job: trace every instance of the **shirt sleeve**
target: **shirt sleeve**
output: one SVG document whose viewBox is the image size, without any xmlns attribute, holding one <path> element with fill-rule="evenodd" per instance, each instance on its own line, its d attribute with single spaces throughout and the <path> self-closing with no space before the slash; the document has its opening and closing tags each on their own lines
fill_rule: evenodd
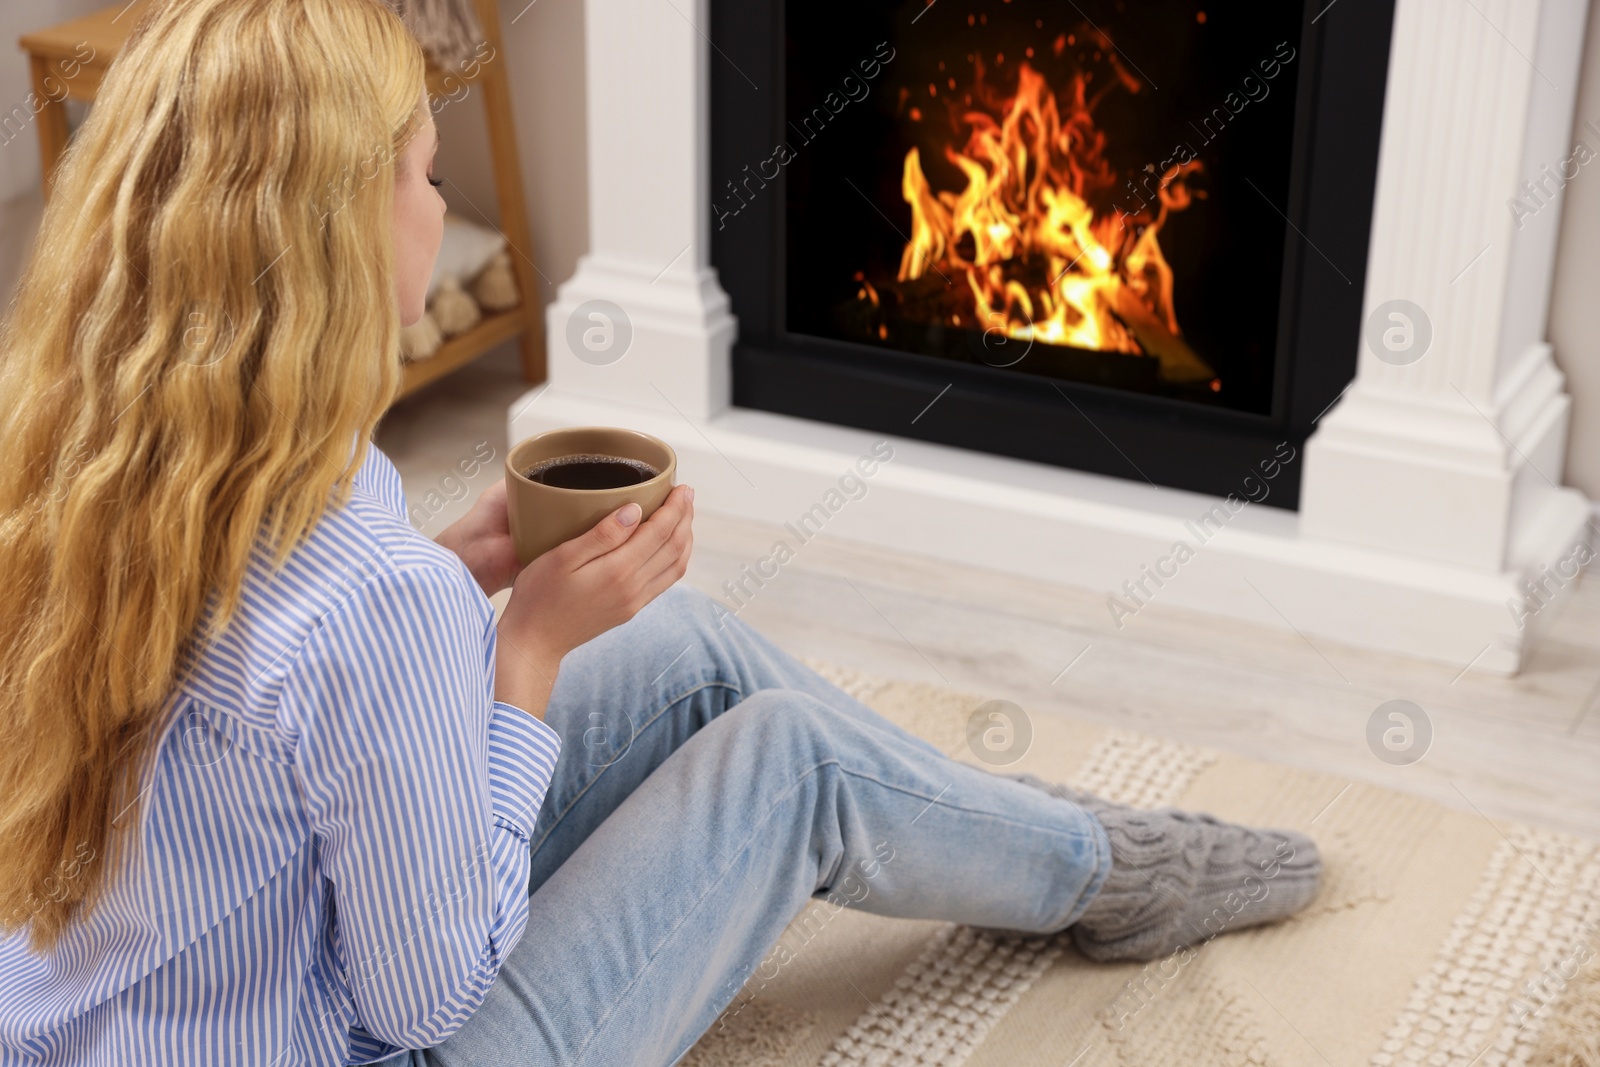
<svg viewBox="0 0 1600 1067">
<path fill-rule="evenodd" d="M 289 671 L 284 697 L 298 726 L 297 768 L 318 846 L 322 873 L 333 885 L 340 957 L 363 1030 L 400 1048 L 432 1047 L 450 1035 L 475 1012 L 528 921 L 529 837 L 555 768 L 560 735 L 531 714 L 493 699 L 494 623 L 478 590 L 444 568 L 418 566 L 382 571 L 358 588 L 319 621 Z"/>
</svg>

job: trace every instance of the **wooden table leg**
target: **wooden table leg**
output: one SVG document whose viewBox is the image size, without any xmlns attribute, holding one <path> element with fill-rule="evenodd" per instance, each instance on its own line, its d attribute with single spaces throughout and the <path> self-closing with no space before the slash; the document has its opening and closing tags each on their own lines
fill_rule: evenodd
<svg viewBox="0 0 1600 1067">
<path fill-rule="evenodd" d="M 29 56 L 36 104 L 40 109 L 35 118 L 40 144 L 43 198 L 48 202 L 58 161 L 66 149 L 70 133 L 66 101 L 66 88 L 59 71 L 52 71 L 48 59 L 40 56 Z"/>
<path fill-rule="evenodd" d="M 529 310 L 527 324 L 524 328 L 519 340 L 521 359 L 524 381 L 529 384 L 536 384 L 545 380 L 547 376 L 545 340 L 542 331 L 542 314 L 535 308 Z M 537 299 L 538 290 L 534 288 L 534 298 Z"/>
</svg>

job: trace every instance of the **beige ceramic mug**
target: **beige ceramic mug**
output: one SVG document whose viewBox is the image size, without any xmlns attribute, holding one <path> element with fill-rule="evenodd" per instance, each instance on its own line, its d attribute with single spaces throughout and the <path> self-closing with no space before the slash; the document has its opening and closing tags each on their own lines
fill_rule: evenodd
<svg viewBox="0 0 1600 1067">
<path fill-rule="evenodd" d="M 640 504 L 643 522 L 665 501 L 675 483 L 676 455 L 664 441 L 643 432 L 611 427 L 574 427 L 547 431 L 520 441 L 509 450 L 506 459 L 507 498 L 510 529 L 519 562 L 524 565 L 557 545 L 588 532 L 604 517 L 630 501 Z M 606 456 L 646 463 L 659 473 L 643 482 L 607 489 L 577 489 L 543 484 L 527 477 L 527 472 L 545 460 L 584 455 Z"/>
</svg>

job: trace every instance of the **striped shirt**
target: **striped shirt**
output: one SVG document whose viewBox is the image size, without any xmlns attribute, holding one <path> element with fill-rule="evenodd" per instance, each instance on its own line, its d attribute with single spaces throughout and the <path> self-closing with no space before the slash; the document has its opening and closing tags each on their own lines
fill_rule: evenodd
<svg viewBox="0 0 1600 1067">
<path fill-rule="evenodd" d="M 496 637 L 491 605 L 458 557 L 412 528 L 397 470 L 370 444 L 349 503 L 328 513 L 277 574 L 259 541 L 236 619 L 225 633 L 184 661 L 196 668 L 167 703 L 171 719 L 145 771 L 130 833 L 138 849 L 121 849 L 98 906 L 74 922 L 48 956 L 30 953 L 24 932 L 0 939 L 0 1064 L 316 1065 L 365 1062 L 441 1042 L 473 1014 L 526 926 L 531 829 L 550 782 L 560 745 L 557 733 L 532 715 L 492 698 Z M 97 862 L 87 843 L 78 858 Z"/>
</svg>

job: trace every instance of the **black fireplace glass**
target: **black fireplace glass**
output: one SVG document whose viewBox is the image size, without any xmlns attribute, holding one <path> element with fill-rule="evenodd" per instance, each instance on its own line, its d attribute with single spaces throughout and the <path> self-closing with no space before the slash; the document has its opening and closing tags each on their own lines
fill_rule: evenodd
<svg viewBox="0 0 1600 1067">
<path fill-rule="evenodd" d="M 1298 4 L 1207 3 L 1203 0 L 908 0 L 900 3 L 814 0 L 787 6 L 784 16 L 784 142 L 716 195 L 730 209 L 781 168 L 785 190 L 782 301 L 789 333 L 1158 396 L 1262 415 L 1273 412 L 1281 336 L 1287 218 L 1303 14 Z"/>
</svg>

